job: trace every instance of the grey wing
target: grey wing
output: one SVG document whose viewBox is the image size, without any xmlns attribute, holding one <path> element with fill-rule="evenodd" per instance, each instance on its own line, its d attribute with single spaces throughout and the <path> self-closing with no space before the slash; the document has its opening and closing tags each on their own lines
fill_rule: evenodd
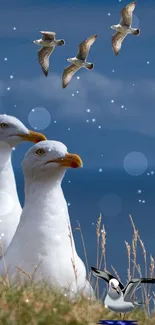
<svg viewBox="0 0 155 325">
<path fill-rule="evenodd" d="M 124 297 L 124 301 L 132 302 L 132 297 L 135 291 L 139 285 L 140 285 L 141 281 L 140 279 L 134 279 L 130 281 L 129 281 L 125 287 L 124 290 L 122 290 Z"/>
<path fill-rule="evenodd" d="M 54 49 L 54 45 L 53 47 L 45 47 L 41 48 L 38 52 L 38 59 L 44 73 L 47 78 L 49 67 L 49 58 Z"/>
<path fill-rule="evenodd" d="M 113 50 L 115 55 L 117 56 L 119 54 L 122 44 L 123 41 L 126 36 L 119 32 L 116 32 L 112 37 L 112 48 Z"/>
<path fill-rule="evenodd" d="M 95 34 L 93 35 L 86 40 L 79 44 L 79 48 L 78 52 L 76 56 L 77 59 L 86 60 L 87 57 L 89 53 L 90 48 L 95 41 L 97 37 L 97 34 Z"/>
<path fill-rule="evenodd" d="M 78 71 L 81 67 L 82 66 L 77 66 L 73 64 L 70 65 L 64 69 L 64 71 L 62 77 L 62 87 L 65 88 L 66 88 L 69 83 L 71 80 L 76 71 Z"/>
<path fill-rule="evenodd" d="M 121 15 L 120 25 L 130 27 L 132 24 L 132 15 L 136 5 L 136 4 L 135 0 L 134 2 L 132 2 L 126 6 L 126 7 L 122 9 L 120 13 Z"/>
<path fill-rule="evenodd" d="M 56 33 L 55 32 L 41 31 L 39 32 L 43 35 L 42 39 L 45 40 L 54 40 L 55 38 Z"/>
<path fill-rule="evenodd" d="M 116 279 L 112 274 L 107 271 L 101 271 L 98 269 L 94 267 L 91 267 L 91 269 L 93 273 L 96 277 L 101 278 L 103 280 L 104 280 L 109 283 L 110 280 L 112 279 Z M 122 291 L 124 287 L 124 286 L 119 280 L 119 286 Z"/>
</svg>

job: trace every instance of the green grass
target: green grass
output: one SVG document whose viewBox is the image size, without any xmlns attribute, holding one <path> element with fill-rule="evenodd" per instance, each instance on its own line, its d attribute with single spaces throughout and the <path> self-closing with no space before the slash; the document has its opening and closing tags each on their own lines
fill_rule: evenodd
<svg viewBox="0 0 155 325">
<path fill-rule="evenodd" d="M 11 286 L 6 275 L 5 278 L 0 277 L 0 325 L 91 325 L 95 324 L 101 319 L 119 319 L 119 315 L 108 310 L 98 298 L 96 301 L 80 297 L 77 302 L 71 303 L 68 298 L 45 283 L 35 284 L 31 281 L 23 286 L 18 282 L 18 285 Z M 136 277 L 143 276 L 147 276 L 154 277 L 154 260 L 152 256 L 150 256 L 150 266 L 147 265 L 147 255 L 145 247 L 130 215 L 131 222 L 133 229 L 133 236 L 131 244 L 124 242 L 127 250 L 127 259 L 128 263 L 127 272 L 127 281 L 132 276 Z M 149 287 L 142 287 L 141 290 L 142 300 L 145 304 L 145 308 L 139 308 L 130 313 L 126 313 L 126 320 L 137 320 L 139 325 L 155 325 L 155 315 L 154 311 L 150 316 L 150 302 L 153 301 L 155 296 Z M 96 245 L 97 249 L 97 255 L 96 266 L 102 269 L 106 269 L 106 233 L 104 225 L 102 227 L 102 217 L 100 216 L 97 222 L 96 231 L 97 241 Z M 138 263 L 138 252 L 137 254 L 138 245 L 141 247 L 145 265 L 141 266 Z M 91 281 L 89 273 L 89 278 L 96 292 L 97 299 L 99 294 L 99 290 L 98 281 L 93 276 Z M 77 230 L 79 230 L 81 234 L 81 238 L 83 243 L 86 261 L 87 271 L 88 269 L 88 263 L 82 231 L 79 223 Z M 112 266 L 113 272 L 119 277 L 114 267 Z M 142 274 L 142 269 L 144 269 L 144 274 Z M 106 290 L 106 285 L 103 286 Z"/>
</svg>

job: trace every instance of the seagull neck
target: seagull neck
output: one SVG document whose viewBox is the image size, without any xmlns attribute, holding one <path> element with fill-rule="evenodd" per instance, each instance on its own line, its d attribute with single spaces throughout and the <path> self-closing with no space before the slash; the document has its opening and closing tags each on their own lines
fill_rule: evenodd
<svg viewBox="0 0 155 325">
<path fill-rule="evenodd" d="M 3 155 L 3 160 L 4 161 L 0 160 L 0 189 L 4 192 L 6 192 L 11 195 L 13 199 L 19 202 L 17 193 L 16 184 L 16 183 L 12 166 L 11 159 L 11 149 L 10 151 L 10 155 L 7 155 L 6 160 L 5 160 Z"/>
<path fill-rule="evenodd" d="M 38 200 L 44 200 L 44 202 L 49 199 L 50 195 L 51 197 L 56 196 L 56 200 L 58 195 L 60 197 L 62 194 L 63 196 L 61 185 L 62 180 L 60 179 L 54 179 L 54 177 L 48 177 L 45 181 L 45 179 L 34 180 L 31 178 L 26 178 L 25 181 L 25 204 L 28 202 L 33 201 L 33 203 L 36 202 L 38 202 Z"/>
<path fill-rule="evenodd" d="M 109 292 L 108 292 L 110 297 L 113 299 L 118 299 L 120 297 L 120 293 L 119 295 L 116 290 L 115 290 L 109 286 Z"/>
</svg>

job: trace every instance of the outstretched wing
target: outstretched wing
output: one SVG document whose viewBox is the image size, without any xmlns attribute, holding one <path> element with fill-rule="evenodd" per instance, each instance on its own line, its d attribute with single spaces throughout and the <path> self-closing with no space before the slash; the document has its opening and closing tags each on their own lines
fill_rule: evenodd
<svg viewBox="0 0 155 325">
<path fill-rule="evenodd" d="M 93 44 L 95 41 L 97 37 L 97 34 L 95 34 L 93 35 L 81 43 L 79 45 L 79 50 L 76 56 L 77 59 L 86 60 L 87 57 L 89 53 L 90 48 Z"/>
<path fill-rule="evenodd" d="M 69 83 L 71 80 L 73 76 L 76 72 L 77 71 L 81 68 L 81 66 L 77 66 L 73 64 L 70 65 L 64 69 L 64 71 L 62 77 L 62 87 L 65 88 L 66 88 Z"/>
<path fill-rule="evenodd" d="M 133 279 L 129 281 L 122 291 L 124 295 L 124 301 L 132 301 L 132 297 L 138 286 L 142 283 L 149 283 L 147 284 L 155 283 L 155 279 L 153 278 L 141 278 L 139 279 Z"/>
<path fill-rule="evenodd" d="M 136 5 L 136 4 L 135 0 L 134 2 L 132 2 L 126 6 L 126 7 L 122 9 L 120 13 L 122 17 L 120 21 L 120 25 L 130 27 L 132 23 L 132 15 Z"/>
<path fill-rule="evenodd" d="M 51 41 L 55 39 L 56 32 L 55 34 L 55 32 L 41 31 L 39 32 L 43 35 L 42 39 L 45 40 L 51 40 Z"/>
<path fill-rule="evenodd" d="M 41 48 L 38 52 L 38 59 L 44 73 L 47 78 L 49 67 L 49 58 L 54 49 L 54 45 L 53 47 L 45 47 Z"/>
<path fill-rule="evenodd" d="M 126 36 L 119 32 L 116 32 L 112 37 L 112 48 L 116 56 L 119 54 L 122 44 L 123 41 Z"/>
<path fill-rule="evenodd" d="M 91 268 L 91 269 L 93 273 L 96 277 L 101 278 L 101 279 L 106 281 L 108 284 L 111 279 L 116 279 L 116 277 L 112 275 L 112 274 L 107 271 L 100 271 L 99 269 L 92 267 Z M 124 286 L 119 280 L 119 286 L 122 291 L 124 287 Z"/>
</svg>

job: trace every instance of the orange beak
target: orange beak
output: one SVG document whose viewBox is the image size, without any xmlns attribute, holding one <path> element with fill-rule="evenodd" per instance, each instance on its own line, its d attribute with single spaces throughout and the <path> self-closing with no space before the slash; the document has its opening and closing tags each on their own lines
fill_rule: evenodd
<svg viewBox="0 0 155 325">
<path fill-rule="evenodd" d="M 72 154 L 68 153 L 63 157 L 57 158 L 53 160 L 48 161 L 46 164 L 49 163 L 58 163 L 60 166 L 65 167 L 76 168 L 83 167 L 83 164 L 81 158 L 76 154 Z"/>
<path fill-rule="evenodd" d="M 36 132 L 29 130 L 29 133 L 27 134 L 18 134 L 18 136 L 20 136 L 23 140 L 24 141 L 28 141 L 36 143 L 38 143 L 38 142 L 46 140 L 46 138 L 42 133 Z"/>
</svg>

